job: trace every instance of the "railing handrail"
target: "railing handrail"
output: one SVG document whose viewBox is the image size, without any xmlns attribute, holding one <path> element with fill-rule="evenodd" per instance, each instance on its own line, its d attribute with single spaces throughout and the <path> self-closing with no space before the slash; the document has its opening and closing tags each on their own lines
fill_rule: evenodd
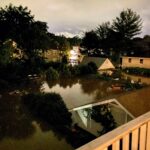
<svg viewBox="0 0 150 150">
<path fill-rule="evenodd" d="M 142 115 L 139 117 L 119 127 L 110 132 L 109 132 L 102 136 L 82 146 L 75 150 L 93 150 L 102 149 L 107 147 L 119 139 L 123 138 L 126 135 L 132 131 L 133 131 L 141 126 L 146 123 L 150 121 L 150 112 L 145 113 L 147 114 Z"/>
</svg>

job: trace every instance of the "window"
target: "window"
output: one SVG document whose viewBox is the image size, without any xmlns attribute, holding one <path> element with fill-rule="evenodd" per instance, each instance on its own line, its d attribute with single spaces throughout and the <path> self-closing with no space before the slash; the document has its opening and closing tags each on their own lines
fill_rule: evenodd
<svg viewBox="0 0 150 150">
<path fill-rule="evenodd" d="M 143 59 L 140 59 L 140 64 L 143 64 Z"/>
<path fill-rule="evenodd" d="M 130 58 L 129 58 L 128 61 L 130 64 L 132 59 Z"/>
</svg>

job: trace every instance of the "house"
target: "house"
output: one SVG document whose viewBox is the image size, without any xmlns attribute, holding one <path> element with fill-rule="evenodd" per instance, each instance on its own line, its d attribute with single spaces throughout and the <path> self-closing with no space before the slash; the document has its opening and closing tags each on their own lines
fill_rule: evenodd
<svg viewBox="0 0 150 150">
<path fill-rule="evenodd" d="M 90 63 L 90 62 L 94 62 L 96 65 L 99 71 L 101 70 L 102 72 L 102 70 L 115 69 L 115 67 L 112 63 L 108 58 L 96 57 L 92 57 L 84 56 L 81 63 L 82 64 L 84 65 Z"/>
<path fill-rule="evenodd" d="M 60 50 L 51 49 L 44 52 L 44 57 L 47 61 L 51 61 L 56 62 L 57 61 L 61 61 L 62 57 L 61 52 Z"/>
<path fill-rule="evenodd" d="M 137 67 L 150 69 L 150 57 L 135 57 L 131 56 L 133 57 L 127 56 L 123 56 L 121 60 L 121 66 L 122 68 L 131 67 Z"/>
<path fill-rule="evenodd" d="M 21 59 L 22 58 L 24 54 L 23 55 L 23 50 L 22 50 L 17 47 L 17 43 L 11 39 L 9 39 L 4 42 L 3 43 L 3 47 L 9 49 L 10 50 L 10 54 L 12 59 Z"/>
<path fill-rule="evenodd" d="M 78 64 L 80 61 L 82 56 L 81 55 L 79 48 L 79 46 L 73 46 L 72 50 L 69 51 L 69 62 L 72 66 L 77 65 L 78 65 Z"/>
</svg>

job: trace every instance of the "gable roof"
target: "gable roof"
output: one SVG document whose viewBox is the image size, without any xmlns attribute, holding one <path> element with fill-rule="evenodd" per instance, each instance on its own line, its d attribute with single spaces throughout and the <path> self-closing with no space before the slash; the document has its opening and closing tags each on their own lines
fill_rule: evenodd
<svg viewBox="0 0 150 150">
<path fill-rule="evenodd" d="M 81 64 L 85 65 L 91 62 L 94 62 L 98 68 L 102 65 L 107 58 L 97 57 L 92 57 L 84 56 L 83 60 L 82 60 Z"/>
</svg>

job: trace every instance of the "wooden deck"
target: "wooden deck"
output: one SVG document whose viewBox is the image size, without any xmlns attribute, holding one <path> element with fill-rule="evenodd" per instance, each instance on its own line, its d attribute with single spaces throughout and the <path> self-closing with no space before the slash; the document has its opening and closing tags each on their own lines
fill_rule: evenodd
<svg viewBox="0 0 150 150">
<path fill-rule="evenodd" d="M 121 126 L 114 130 L 96 139 L 77 149 L 78 150 L 108 150 L 109 146 L 111 150 L 150 150 L 150 112 L 147 113 L 137 118 L 122 126 Z"/>
</svg>

